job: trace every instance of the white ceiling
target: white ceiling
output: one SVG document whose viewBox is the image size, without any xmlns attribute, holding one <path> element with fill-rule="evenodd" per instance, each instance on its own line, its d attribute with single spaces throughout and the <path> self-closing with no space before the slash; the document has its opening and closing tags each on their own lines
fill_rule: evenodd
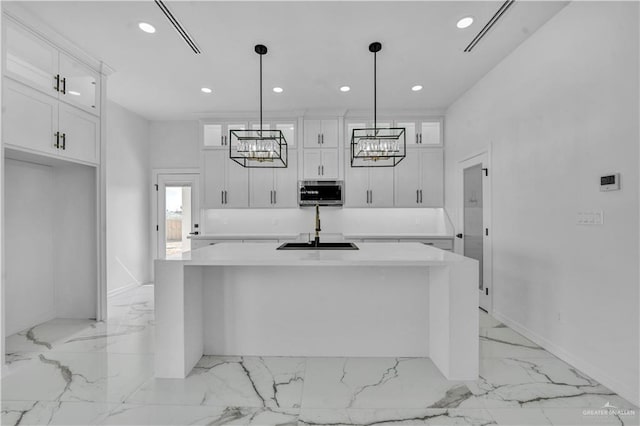
<svg viewBox="0 0 640 426">
<path fill-rule="evenodd" d="M 378 110 L 444 110 L 522 42 L 562 8 L 567 2 L 517 1 L 471 53 L 463 53 L 464 48 L 498 9 L 503 1 L 351 2 L 241 2 L 191 1 L 165 2 L 199 46 L 203 54 L 195 55 L 170 24 L 153 1 L 104 2 L 88 1 L 23 2 L 20 6 L 27 9 L 87 52 L 117 70 L 108 80 L 108 98 L 149 119 L 173 119 L 193 117 L 197 113 L 258 111 L 258 56 L 252 48 L 257 43 L 266 44 L 270 51 L 264 58 L 264 111 L 302 110 L 368 110 L 372 108 L 373 56 L 367 49 L 370 42 L 379 41 L 384 45 L 378 56 Z M 456 29 L 456 20 L 468 15 L 475 17 L 474 25 L 464 30 Z M 141 21 L 152 23 L 158 31 L 152 35 L 144 33 L 136 26 Z M 205 96 L 199 89 L 204 86 L 211 87 L 214 93 Z M 271 91 L 272 86 L 282 86 L 285 92 L 277 95 Z M 419 93 L 409 90 L 415 83 L 425 86 Z M 337 89 L 342 85 L 351 85 L 351 92 L 342 93 Z"/>
</svg>

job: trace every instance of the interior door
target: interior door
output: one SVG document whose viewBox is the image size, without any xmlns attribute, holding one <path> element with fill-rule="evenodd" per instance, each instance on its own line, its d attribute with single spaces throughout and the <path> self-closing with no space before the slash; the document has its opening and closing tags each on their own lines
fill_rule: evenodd
<svg viewBox="0 0 640 426">
<path fill-rule="evenodd" d="M 489 233 L 489 223 L 490 213 L 488 199 L 488 171 L 486 153 L 480 158 L 469 160 L 462 165 L 463 190 L 463 233 L 458 235 L 463 237 L 463 255 L 478 260 L 479 266 L 479 278 L 478 287 L 480 308 L 491 313 L 492 290 L 491 285 L 491 259 Z"/>
<path fill-rule="evenodd" d="M 157 242 L 157 258 L 165 258 L 191 250 L 191 241 L 188 237 L 192 235 L 196 235 L 200 233 L 199 218 L 200 207 L 198 202 L 199 186 L 199 174 L 159 174 L 157 183 L 158 187 L 158 218 L 157 231 L 158 235 Z"/>
</svg>

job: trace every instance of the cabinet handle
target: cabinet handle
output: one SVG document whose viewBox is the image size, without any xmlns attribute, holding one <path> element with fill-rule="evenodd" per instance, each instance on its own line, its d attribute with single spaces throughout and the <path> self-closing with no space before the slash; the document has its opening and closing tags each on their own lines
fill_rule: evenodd
<svg viewBox="0 0 640 426">
<path fill-rule="evenodd" d="M 62 94 L 66 94 L 66 78 L 62 78 L 62 87 L 61 92 Z"/>
<path fill-rule="evenodd" d="M 229 191 L 225 190 L 225 204 L 228 204 L 228 192 Z"/>
<path fill-rule="evenodd" d="M 420 135 L 420 144 L 424 143 L 423 142 L 422 139 L 422 134 L 420 133 L 419 137 Z"/>
<path fill-rule="evenodd" d="M 62 149 L 65 150 L 66 150 L 66 133 L 62 133 Z"/>
<path fill-rule="evenodd" d="M 418 205 L 419 201 L 419 190 L 416 190 L 416 202 Z"/>
<path fill-rule="evenodd" d="M 273 192 L 273 200 L 274 200 L 273 204 L 277 204 L 277 192 L 275 189 Z"/>
<path fill-rule="evenodd" d="M 324 176 L 324 165 L 321 166 L 322 176 Z"/>
<path fill-rule="evenodd" d="M 225 136 L 221 135 L 221 146 L 224 146 L 224 137 Z"/>
<path fill-rule="evenodd" d="M 59 142 L 60 134 L 61 133 L 57 132 L 53 135 L 56 137 L 56 141 L 54 145 L 55 148 L 59 148 Z"/>
<path fill-rule="evenodd" d="M 416 132 L 415 137 L 416 144 L 420 143 L 419 142 L 419 133 Z"/>
<path fill-rule="evenodd" d="M 56 82 L 54 87 L 53 88 L 57 91 L 59 91 L 60 79 L 60 75 L 58 74 L 56 74 L 54 78 Z"/>
<path fill-rule="evenodd" d="M 372 190 L 369 190 L 370 195 L 369 200 L 370 198 L 370 204 L 374 203 L 373 202 L 373 199 Z"/>
<path fill-rule="evenodd" d="M 422 189 L 419 190 L 420 198 L 420 203 L 422 204 L 423 202 Z"/>
<path fill-rule="evenodd" d="M 222 190 L 221 193 L 221 204 L 224 204 L 224 190 Z"/>
<path fill-rule="evenodd" d="M 320 175 L 320 166 L 318 166 L 318 170 L 317 173 L 319 177 Z"/>
<path fill-rule="evenodd" d="M 274 203 L 274 199 L 273 190 L 271 190 L 270 193 L 270 204 L 273 204 Z"/>
<path fill-rule="evenodd" d="M 321 144 L 324 144 L 324 135 L 322 132 L 321 137 Z"/>
<path fill-rule="evenodd" d="M 317 143 L 320 144 L 320 134 L 317 134 Z"/>
</svg>

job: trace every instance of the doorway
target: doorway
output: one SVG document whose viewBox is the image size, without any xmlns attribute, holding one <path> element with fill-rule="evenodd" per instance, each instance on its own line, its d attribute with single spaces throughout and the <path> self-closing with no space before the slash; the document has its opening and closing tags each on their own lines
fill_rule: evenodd
<svg viewBox="0 0 640 426">
<path fill-rule="evenodd" d="M 492 273 L 490 227 L 491 212 L 490 205 L 490 185 L 488 153 L 486 152 L 460 162 L 460 168 L 462 176 L 462 232 L 456 236 L 462 239 L 462 247 L 461 251 L 463 255 L 477 260 L 479 264 L 479 278 L 478 287 L 480 308 L 490 313 L 492 309 Z"/>
<path fill-rule="evenodd" d="M 200 227 L 199 222 L 199 174 L 182 174 L 158 173 L 156 187 L 157 195 L 157 223 L 156 227 L 157 237 L 157 247 L 156 258 L 164 258 L 186 252 L 191 250 L 191 236 L 199 234 Z"/>
</svg>

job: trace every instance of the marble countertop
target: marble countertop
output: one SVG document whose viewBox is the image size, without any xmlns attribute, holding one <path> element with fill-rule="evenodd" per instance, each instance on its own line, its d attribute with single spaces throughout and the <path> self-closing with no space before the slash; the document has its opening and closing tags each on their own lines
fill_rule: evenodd
<svg viewBox="0 0 640 426">
<path fill-rule="evenodd" d="M 360 250 L 275 250 L 281 243 L 221 243 L 190 252 L 179 254 L 163 259 L 156 260 L 156 262 L 182 262 L 186 265 L 239 266 L 439 266 L 477 261 L 453 253 L 441 250 L 419 243 L 403 242 L 405 243 L 355 243 Z"/>
<path fill-rule="evenodd" d="M 293 234 L 204 234 L 191 236 L 187 237 L 194 240 L 241 240 L 245 239 L 252 240 L 268 240 L 272 239 L 285 240 L 303 240 L 311 233 Z M 371 234 L 325 234 L 321 233 L 321 240 L 335 240 L 336 236 L 339 235 L 345 239 L 364 239 L 368 238 L 385 239 L 452 239 L 454 235 L 432 234 L 417 234 L 413 233 L 395 234 L 385 233 Z"/>
</svg>

